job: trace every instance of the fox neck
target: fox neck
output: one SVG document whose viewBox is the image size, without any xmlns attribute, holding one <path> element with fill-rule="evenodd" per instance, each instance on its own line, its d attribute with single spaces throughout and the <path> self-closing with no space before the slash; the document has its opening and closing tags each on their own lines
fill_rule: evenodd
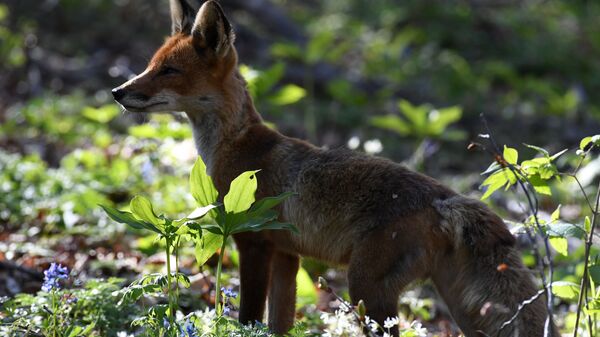
<svg viewBox="0 0 600 337">
<path fill-rule="evenodd" d="M 255 108 L 251 97 L 246 87 L 246 83 L 242 76 L 236 70 L 224 81 L 222 98 L 213 104 L 208 108 L 198 108 L 198 110 L 185 111 L 191 123 L 193 136 L 198 153 L 206 165 L 209 173 L 212 173 L 217 150 L 227 148 L 231 144 L 240 136 L 244 134 L 249 127 L 255 124 L 262 123 L 262 120 Z"/>
</svg>

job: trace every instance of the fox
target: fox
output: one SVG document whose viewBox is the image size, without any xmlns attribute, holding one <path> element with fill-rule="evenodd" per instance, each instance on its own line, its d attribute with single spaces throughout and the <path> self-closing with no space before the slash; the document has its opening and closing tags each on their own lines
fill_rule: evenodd
<svg viewBox="0 0 600 337">
<path fill-rule="evenodd" d="M 153 56 L 143 72 L 111 91 L 114 98 L 126 111 L 144 113 L 184 112 L 189 120 L 198 154 L 205 163 L 221 197 L 227 193 L 231 181 L 244 171 L 257 170 L 258 187 L 255 197 L 260 198 L 291 191 L 296 193 L 279 205 L 279 220 L 295 224 L 300 234 L 276 230 L 236 234 L 234 238 L 240 257 L 240 296 L 239 321 L 245 323 L 261 322 L 267 308 L 269 329 L 275 334 L 286 334 L 294 324 L 297 274 L 301 256 L 310 257 L 347 268 L 349 295 L 354 306 L 363 299 L 368 317 L 382 323 L 386 318 L 398 315 L 398 298 L 407 286 L 417 280 L 431 280 L 454 320 L 465 336 L 518 336 L 525 337 L 560 336 L 546 305 L 546 297 L 537 287 L 532 274 L 523 264 L 513 236 L 502 219 L 481 202 L 459 194 L 430 177 L 413 171 L 390 160 L 345 149 L 324 149 L 299 139 L 288 137 L 266 126 L 256 108 L 238 68 L 238 55 L 234 45 L 235 33 L 222 8 L 217 1 L 205 1 L 197 12 L 186 0 L 170 0 L 171 34 Z M 519 304 L 529 300 L 529 304 L 519 308 Z M 510 324 L 504 324 L 518 313 Z"/>
</svg>

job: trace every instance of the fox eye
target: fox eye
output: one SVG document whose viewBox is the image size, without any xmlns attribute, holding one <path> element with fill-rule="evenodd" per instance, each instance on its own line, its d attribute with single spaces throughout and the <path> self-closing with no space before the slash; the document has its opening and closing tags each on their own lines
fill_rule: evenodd
<svg viewBox="0 0 600 337">
<path fill-rule="evenodd" d="M 180 74 L 181 72 L 181 71 L 175 68 L 168 66 L 162 66 L 158 74 L 158 76 L 170 75 L 175 74 Z"/>
</svg>

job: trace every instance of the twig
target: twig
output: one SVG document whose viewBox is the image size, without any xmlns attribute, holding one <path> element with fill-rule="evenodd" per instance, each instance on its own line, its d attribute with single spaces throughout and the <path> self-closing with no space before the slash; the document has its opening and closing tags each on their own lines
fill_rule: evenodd
<svg viewBox="0 0 600 337">
<path fill-rule="evenodd" d="M 530 298 L 520 303 L 517 309 L 511 318 L 503 323 L 499 329 L 499 331 L 501 331 L 507 326 L 513 323 L 516 319 L 520 313 L 523 308 L 532 303 L 540 297 L 546 290 L 544 289 L 540 289 L 537 293 Z"/>
<path fill-rule="evenodd" d="M 590 250 L 593 240 L 593 236 L 599 209 L 600 199 L 600 182 L 596 196 L 595 208 L 592 214 L 592 216 L 590 232 L 587 238 L 585 248 L 584 266 L 584 270 L 580 286 L 575 326 L 574 330 L 573 337 L 577 337 L 578 329 L 579 322 L 582 309 L 584 294 L 587 290 L 587 285 L 588 271 Z"/>
</svg>

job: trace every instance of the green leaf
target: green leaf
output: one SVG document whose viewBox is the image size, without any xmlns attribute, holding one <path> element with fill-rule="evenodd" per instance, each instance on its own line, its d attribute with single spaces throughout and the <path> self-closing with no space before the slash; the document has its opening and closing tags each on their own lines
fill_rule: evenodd
<svg viewBox="0 0 600 337">
<path fill-rule="evenodd" d="M 206 173 L 206 166 L 200 157 L 198 157 L 192 169 L 190 176 L 190 187 L 192 196 L 200 206 L 207 206 L 216 202 L 218 195 L 217 191 L 210 176 Z"/>
<path fill-rule="evenodd" d="M 381 128 L 393 131 L 401 135 L 408 135 L 411 133 L 411 129 L 409 125 L 403 120 L 395 115 L 390 114 L 383 116 L 376 116 L 371 118 L 370 121 L 371 125 Z"/>
<path fill-rule="evenodd" d="M 547 182 L 548 181 L 543 180 L 538 174 L 528 177 L 529 181 L 534 188 L 537 193 L 545 195 L 551 195 L 551 189 Z"/>
<path fill-rule="evenodd" d="M 201 218 L 207 214 L 208 212 L 217 207 L 217 205 L 211 205 L 213 204 L 206 206 L 197 208 L 193 211 L 186 218 L 186 219 L 191 220 L 196 220 Z"/>
<path fill-rule="evenodd" d="M 196 242 L 195 247 L 195 255 L 198 266 L 202 266 L 222 245 L 223 241 L 223 236 L 209 232 L 203 232 L 202 238 Z"/>
<path fill-rule="evenodd" d="M 428 128 L 428 133 L 431 135 L 441 135 L 447 128 L 451 124 L 461 119 L 462 113 L 462 109 L 456 105 L 451 107 L 431 110 L 428 115 L 428 119 L 429 123 Z"/>
<path fill-rule="evenodd" d="M 585 238 L 586 234 L 583 229 L 578 226 L 574 224 L 563 222 L 553 222 L 547 226 L 548 231 L 549 235 L 553 236 L 564 237 L 564 238 L 573 237 L 581 239 Z"/>
<path fill-rule="evenodd" d="M 97 108 L 89 107 L 85 107 L 82 111 L 82 115 L 91 120 L 95 121 L 99 123 L 106 123 L 113 119 L 119 112 L 119 108 L 114 104 L 108 104 Z"/>
<path fill-rule="evenodd" d="M 555 160 L 563 154 L 567 152 L 569 150 L 567 149 L 563 149 L 563 150 L 555 154 L 550 157 L 550 160 Z"/>
<path fill-rule="evenodd" d="M 540 147 L 528 144 L 523 144 L 527 147 L 535 150 L 544 155 L 544 157 L 549 157 L 549 152 L 546 150 Z"/>
<path fill-rule="evenodd" d="M 313 281 L 306 270 L 304 268 L 300 268 L 296 276 L 297 292 L 296 290 L 297 297 L 297 301 L 296 306 L 301 307 L 304 305 L 315 303 L 317 300 L 318 295 Z"/>
<path fill-rule="evenodd" d="M 589 267 L 588 272 L 591 278 L 596 285 L 600 285 L 600 265 L 594 265 Z"/>
<path fill-rule="evenodd" d="M 518 152 L 516 149 L 508 147 L 506 145 L 504 146 L 503 155 L 504 159 L 510 164 L 512 165 L 516 165 L 517 164 L 518 156 Z"/>
<path fill-rule="evenodd" d="M 287 105 L 292 104 L 297 102 L 306 96 L 306 90 L 294 84 L 289 84 L 284 86 L 273 95 L 269 99 L 270 102 L 275 105 Z"/>
<path fill-rule="evenodd" d="M 259 215 L 268 210 L 271 209 L 279 204 L 289 197 L 296 193 L 290 192 L 286 192 L 277 196 L 264 198 L 254 203 L 250 209 L 249 212 L 253 214 Z"/>
<path fill-rule="evenodd" d="M 154 212 L 151 202 L 146 198 L 142 196 L 135 196 L 130 203 L 130 207 L 132 212 L 134 216 L 141 220 L 151 223 L 156 226 L 164 226 L 165 220 L 158 217 Z"/>
<path fill-rule="evenodd" d="M 487 198 L 495 191 L 499 189 L 505 185 L 509 184 L 509 182 L 507 174 L 509 174 L 505 168 L 501 170 L 494 173 L 484 180 L 481 186 L 483 187 L 487 187 L 487 190 L 481 198 L 483 200 Z"/>
<path fill-rule="evenodd" d="M 557 221 L 560 217 L 560 215 L 561 205 L 559 204 L 556 209 L 551 215 L 551 222 Z"/>
<path fill-rule="evenodd" d="M 248 210 L 255 200 L 255 194 L 257 187 L 256 171 L 246 171 L 240 175 L 231 182 L 229 191 L 224 198 L 224 204 L 226 212 L 231 213 L 240 213 Z"/>
<path fill-rule="evenodd" d="M 593 137 L 589 136 L 584 138 L 580 141 L 580 145 L 579 147 L 582 151 L 586 148 L 588 144 L 592 142 L 592 138 Z"/>
<path fill-rule="evenodd" d="M 266 230 L 289 230 L 299 235 L 299 230 L 295 225 L 288 223 L 281 223 L 272 221 L 274 222 L 270 222 L 262 224 L 247 225 L 241 226 L 232 233 L 233 234 L 250 231 L 256 232 Z"/>
<path fill-rule="evenodd" d="M 587 215 L 584 220 L 584 228 L 585 232 L 589 234 L 591 231 L 591 222 L 589 217 Z"/>
<path fill-rule="evenodd" d="M 567 239 L 563 237 L 552 236 L 548 239 L 552 247 L 560 254 L 564 256 L 568 256 L 568 243 Z"/>
<path fill-rule="evenodd" d="M 158 234 L 162 234 L 162 232 L 152 224 L 135 218 L 132 213 L 122 211 L 106 206 L 100 205 L 110 218 L 117 222 L 121 223 L 126 224 L 136 229 L 147 229 L 155 232 Z"/>
<path fill-rule="evenodd" d="M 564 281 L 556 281 L 552 283 L 552 291 L 554 295 L 564 299 L 570 300 L 577 299 L 579 292 L 579 285 L 572 282 Z"/>
<path fill-rule="evenodd" d="M 83 328 L 83 327 L 75 325 L 72 325 L 66 330 L 65 335 L 68 337 L 75 337 L 79 335 L 82 332 Z"/>
<path fill-rule="evenodd" d="M 591 301 L 583 308 L 585 313 L 588 315 L 592 314 L 596 314 L 600 313 L 600 298 L 599 298 Z"/>
</svg>

